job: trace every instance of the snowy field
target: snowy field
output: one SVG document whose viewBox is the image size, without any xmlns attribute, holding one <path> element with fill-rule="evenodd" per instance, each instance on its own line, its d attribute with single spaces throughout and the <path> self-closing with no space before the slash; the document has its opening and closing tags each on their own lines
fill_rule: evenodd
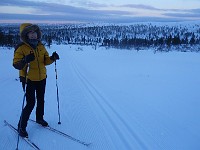
<svg viewBox="0 0 200 150">
<path fill-rule="evenodd" d="M 57 63 L 59 95 L 60 101 L 61 125 L 58 125 L 58 118 L 56 92 L 55 65 L 47 66 L 48 74 L 45 101 L 45 118 L 49 123 L 49 125 L 66 133 L 80 140 L 93 143 L 87 147 L 49 131 L 29 121 L 27 129 L 29 134 L 29 138 L 43 150 L 200 150 L 200 144 L 200 53 L 182 52 L 156 53 L 155 55 L 152 50 L 144 51 L 134 51 L 99 48 L 95 51 L 92 47 L 63 45 L 59 46 L 54 45 L 48 50 L 50 54 L 56 50 L 59 54 L 61 59 Z M 1 99 L 0 112 L 0 150 L 15 150 L 17 142 L 17 135 L 4 124 L 4 118 L 16 127 L 20 116 L 23 97 L 23 93 L 20 82 L 16 80 L 19 72 L 12 67 L 13 50 L 9 50 L 0 48 L 0 66 L 1 70 L 0 81 L 0 95 Z M 27 150 L 32 149 L 29 145 L 20 139 L 19 150 Z M 35 119 L 35 109 L 31 115 L 31 119 Z"/>
</svg>

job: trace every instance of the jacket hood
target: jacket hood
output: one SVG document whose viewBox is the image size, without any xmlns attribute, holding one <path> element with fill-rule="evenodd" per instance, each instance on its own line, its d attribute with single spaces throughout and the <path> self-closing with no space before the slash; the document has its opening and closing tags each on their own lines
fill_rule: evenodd
<svg viewBox="0 0 200 150">
<path fill-rule="evenodd" d="M 27 33 L 31 31 L 35 31 L 37 34 L 39 42 L 41 39 L 41 32 L 39 27 L 37 27 L 39 26 L 34 24 L 28 23 L 24 23 L 20 25 L 20 37 L 21 41 L 27 43 L 27 39 L 28 41 L 27 37 Z"/>
</svg>

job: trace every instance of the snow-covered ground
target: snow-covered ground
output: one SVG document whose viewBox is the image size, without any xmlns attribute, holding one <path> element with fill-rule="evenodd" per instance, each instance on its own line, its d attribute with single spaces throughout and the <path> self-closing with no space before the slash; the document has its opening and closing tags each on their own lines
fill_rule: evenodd
<svg viewBox="0 0 200 150">
<path fill-rule="evenodd" d="M 144 51 L 134 51 L 98 48 L 96 51 L 92 47 L 65 45 L 53 45 L 49 50 L 50 55 L 55 49 L 59 54 L 61 59 L 57 63 L 59 95 L 60 101 L 61 125 L 58 125 L 58 120 L 55 71 L 55 65 L 47 66 L 48 74 L 45 100 L 45 118 L 51 126 L 83 141 L 92 143 L 89 148 L 47 130 L 29 121 L 27 129 L 29 134 L 29 138 L 43 150 L 128 150 L 200 150 L 200 53 L 180 52 L 158 53 L 154 54 L 152 50 Z M 12 67 L 13 50 L 9 50 L 0 48 L 0 66 L 1 70 L 0 81 L 0 95 L 1 99 L 0 112 L 0 150 L 12 150 L 16 148 L 17 140 L 17 135 L 3 124 L 5 119 L 16 127 L 20 116 L 23 97 L 23 93 L 20 82 L 16 80 L 19 72 Z M 24 150 L 28 150 L 32 148 L 20 139 L 19 149 Z M 31 118 L 35 120 L 35 109 L 32 113 Z"/>
</svg>

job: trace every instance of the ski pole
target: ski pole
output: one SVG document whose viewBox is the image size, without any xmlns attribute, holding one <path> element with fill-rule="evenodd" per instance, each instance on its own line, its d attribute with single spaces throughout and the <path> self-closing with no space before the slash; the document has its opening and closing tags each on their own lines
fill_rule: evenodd
<svg viewBox="0 0 200 150">
<path fill-rule="evenodd" d="M 58 124 L 61 124 L 60 117 L 60 112 L 59 99 L 58 88 L 57 77 L 57 73 L 56 60 L 55 61 L 55 66 L 56 80 L 56 84 L 57 92 L 57 96 L 58 110 L 58 115 L 59 119 Z"/>
<path fill-rule="evenodd" d="M 23 87 L 24 93 L 22 105 L 21 112 L 20 121 L 19 126 L 19 130 L 21 129 L 22 120 L 23 110 L 26 97 L 26 85 L 27 85 L 25 81 L 25 86 Z M 19 142 L 19 135 L 20 137 L 19 132 L 18 130 L 18 132 L 17 145 L 16 150 L 18 150 Z M 26 77 L 25 76 L 25 78 L 26 78 Z"/>
</svg>

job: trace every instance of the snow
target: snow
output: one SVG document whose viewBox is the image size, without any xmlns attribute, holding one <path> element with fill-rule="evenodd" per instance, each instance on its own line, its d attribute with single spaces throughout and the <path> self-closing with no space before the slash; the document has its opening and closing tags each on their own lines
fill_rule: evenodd
<svg viewBox="0 0 200 150">
<path fill-rule="evenodd" d="M 61 121 L 61 125 L 58 125 L 58 117 L 55 72 L 55 65 L 53 64 L 47 67 L 48 73 L 45 100 L 45 118 L 51 126 L 70 135 L 78 139 L 93 144 L 87 147 L 42 128 L 38 125 L 31 122 L 28 123 L 27 130 L 29 134 L 29 138 L 43 150 L 52 150 L 56 149 L 61 150 L 84 150 L 88 149 L 95 150 L 200 150 L 200 144 L 199 142 L 200 138 L 200 94 L 199 90 L 200 82 L 200 53 L 183 52 L 155 53 L 151 50 L 140 51 L 128 50 L 106 49 L 102 47 L 95 50 L 89 46 L 65 45 L 54 45 L 48 50 L 50 54 L 56 50 L 59 54 L 61 59 L 57 63 L 58 82 L 60 105 Z M 23 97 L 23 93 L 20 82 L 16 80 L 19 72 L 12 67 L 13 51 L 5 48 L 0 48 L 0 69 L 1 67 L 0 86 L 1 101 L 0 112 L 0 149 L 5 150 L 15 149 L 17 144 L 17 135 L 3 124 L 5 119 L 16 127 L 20 116 Z M 19 149 L 23 150 L 32 149 L 28 144 L 20 139 Z M 35 119 L 35 109 L 31 115 L 31 119 Z"/>
</svg>

